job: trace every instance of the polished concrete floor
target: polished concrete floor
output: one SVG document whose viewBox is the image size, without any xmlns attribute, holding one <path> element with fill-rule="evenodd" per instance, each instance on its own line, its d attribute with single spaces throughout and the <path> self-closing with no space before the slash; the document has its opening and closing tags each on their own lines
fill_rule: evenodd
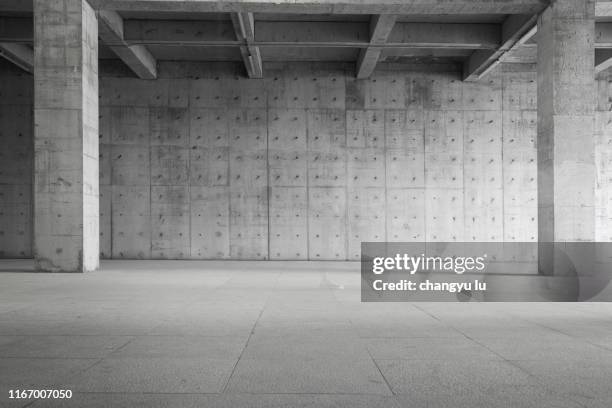
<svg viewBox="0 0 612 408">
<path fill-rule="evenodd" d="M 358 264 L 343 263 L 191 262 L 112 262 L 104 262 L 100 272 L 85 274 L 53 274 L 27 273 L 28 265 L 21 262 L 0 262 L 0 407 L 279 407 L 488 407 L 612 407 L 612 304 L 477 303 L 360 303 Z M 71 389 L 74 395 L 71 401 L 8 400 L 8 389 Z"/>
</svg>

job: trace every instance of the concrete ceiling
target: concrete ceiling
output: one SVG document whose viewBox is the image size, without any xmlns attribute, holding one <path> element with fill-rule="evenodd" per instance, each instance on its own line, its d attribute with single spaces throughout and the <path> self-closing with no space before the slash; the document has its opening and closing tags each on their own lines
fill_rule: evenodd
<svg viewBox="0 0 612 408">
<path fill-rule="evenodd" d="M 465 64 L 465 79 L 477 80 L 498 63 L 534 63 L 536 44 L 532 38 L 537 14 L 547 6 L 550 0 L 458 0 L 448 1 L 414 0 L 408 1 L 382 0 L 88 0 L 100 13 L 101 28 L 100 59 L 121 59 L 139 74 L 145 72 L 145 77 L 156 77 L 154 66 L 157 60 L 209 61 L 244 61 L 250 73 L 261 75 L 261 65 L 266 62 L 298 61 L 357 62 L 357 76 L 368 77 L 378 62 L 408 63 L 430 59 Z M 31 0 L 0 0 L 0 41 L 29 45 L 32 41 Z M 612 49 L 612 0 L 600 0 L 597 4 L 598 20 L 601 26 L 598 47 Z"/>
</svg>

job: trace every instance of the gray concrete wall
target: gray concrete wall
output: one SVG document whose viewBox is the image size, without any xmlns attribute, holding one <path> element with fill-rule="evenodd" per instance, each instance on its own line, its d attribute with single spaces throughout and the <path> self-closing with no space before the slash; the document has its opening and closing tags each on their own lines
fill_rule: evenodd
<svg viewBox="0 0 612 408">
<path fill-rule="evenodd" d="M 240 73 L 240 66 L 161 63 L 158 81 L 143 81 L 106 69 L 101 79 L 100 120 L 100 245 L 103 258 L 357 259 L 361 240 L 419 241 L 470 240 L 537 241 L 536 73 L 500 72 L 482 84 L 462 83 L 458 73 L 380 71 L 369 81 L 354 81 L 351 70 L 334 67 L 314 70 L 306 66 L 273 70 L 268 66 L 265 80 L 246 80 Z M 611 240 L 612 190 L 612 132 L 608 77 L 599 81 L 599 102 L 596 127 L 597 187 L 597 240 Z M 12 217 L 1 216 L 2 225 L 13 222 Z M 2 162 L 0 166 L 11 169 L 15 163 Z"/>
<path fill-rule="evenodd" d="M 160 66 L 161 79 L 154 82 L 109 76 L 101 80 L 101 164 L 102 254 L 109 258 L 359 259 L 361 241 L 374 240 L 405 241 L 537 241 L 536 119 L 535 74 L 511 73 L 499 74 L 480 84 L 463 83 L 456 72 L 413 73 L 389 70 L 376 73 L 371 80 L 354 81 L 352 69 L 312 69 L 307 66 L 267 68 L 265 80 L 249 80 L 233 72 L 239 68 L 200 69 L 193 65 Z"/>
<path fill-rule="evenodd" d="M 33 80 L 31 75 L 24 72 L 0 58 L 0 244 L 0 258 L 30 258 L 32 254 L 32 188 L 33 166 Z"/>
</svg>

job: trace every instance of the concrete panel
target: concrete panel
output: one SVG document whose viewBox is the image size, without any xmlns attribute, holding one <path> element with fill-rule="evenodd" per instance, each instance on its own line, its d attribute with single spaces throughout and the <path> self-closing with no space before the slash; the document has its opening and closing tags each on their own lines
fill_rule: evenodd
<svg viewBox="0 0 612 408">
<path fill-rule="evenodd" d="M 459 74 L 437 73 L 433 73 L 423 82 L 425 98 L 424 99 L 424 108 L 428 110 L 441 110 L 445 111 L 452 110 L 458 110 L 462 109 L 464 85 Z"/>
<path fill-rule="evenodd" d="M 400 109 L 405 108 L 405 80 L 402 76 L 391 73 L 383 72 L 377 72 L 369 79 L 363 81 L 364 108 L 369 109 Z"/>
<path fill-rule="evenodd" d="M 270 259 L 289 260 L 303 260 L 308 259 L 308 199 L 306 187 L 272 187 L 270 194 Z"/>
<path fill-rule="evenodd" d="M 497 75 L 493 75 L 476 82 L 467 82 L 463 83 L 463 88 L 461 109 L 471 111 L 500 111 L 502 107 L 502 78 Z"/>
<path fill-rule="evenodd" d="M 385 144 L 385 138 L 380 136 L 385 134 L 385 111 L 360 111 L 352 110 L 346 112 L 346 134 L 348 147 L 363 148 L 384 148 Z"/>
<path fill-rule="evenodd" d="M 327 110 L 316 109 L 308 111 L 307 123 L 308 129 L 308 149 L 314 151 L 323 150 L 327 150 L 331 147 L 342 147 L 346 146 L 346 115 L 344 111 L 336 110 Z"/>
<path fill-rule="evenodd" d="M 149 150 L 149 146 L 127 145 L 111 145 L 111 159 L 112 175 L 111 179 L 113 185 L 149 185 L 151 182 Z"/>
<path fill-rule="evenodd" d="M 425 239 L 425 189 L 403 189 L 389 188 L 387 191 L 386 203 L 387 241 L 392 242 L 423 242 Z"/>
<path fill-rule="evenodd" d="M 209 148 L 216 147 L 229 147 L 229 111 L 220 109 L 190 108 L 190 142 L 191 146 L 200 146 Z"/>
<path fill-rule="evenodd" d="M 306 186 L 307 182 L 307 175 L 308 157 L 303 150 L 296 151 L 270 150 L 268 160 L 270 176 L 269 184 L 273 187 L 293 187 Z"/>
<path fill-rule="evenodd" d="M 270 150 L 276 151 L 277 150 L 290 151 L 305 150 L 307 147 L 307 135 L 306 110 L 302 109 L 270 109 L 268 112 L 268 141 Z"/>
<path fill-rule="evenodd" d="M 359 188 L 349 189 L 348 194 L 348 229 L 347 233 L 348 237 L 348 260 L 360 260 L 361 254 L 361 242 L 377 242 L 384 241 L 386 236 L 385 193 L 385 187 L 378 187 L 376 188 Z"/>
<path fill-rule="evenodd" d="M 112 259 L 112 229 L 111 225 L 112 219 L 112 187 L 109 185 L 100 185 L 99 209 L 100 213 L 99 217 L 100 245 L 100 259 Z"/>
<path fill-rule="evenodd" d="M 267 169 L 267 154 L 265 150 L 254 151 L 248 150 L 236 150 L 232 148 L 230 152 L 230 167 L 229 171 L 230 181 L 230 185 L 234 188 L 264 187 L 268 184 Z"/>
<path fill-rule="evenodd" d="M 112 257 L 116 259 L 151 259 L 151 191 L 149 186 L 112 186 Z"/>
<path fill-rule="evenodd" d="M 385 155 L 383 149 L 373 149 L 347 148 L 347 184 L 350 188 L 365 187 L 380 187 L 385 185 Z"/>
<path fill-rule="evenodd" d="M 230 257 L 229 200 L 229 189 L 226 187 L 199 187 L 192 186 L 190 189 L 191 198 L 190 202 L 191 220 L 190 226 L 191 238 L 191 258 L 196 259 L 224 259 Z"/>
<path fill-rule="evenodd" d="M 463 191 L 456 189 L 437 189 L 427 187 L 425 197 L 425 206 L 426 210 L 425 219 L 427 236 L 425 241 L 438 242 L 460 242 L 464 240 L 464 220 Z"/>
<path fill-rule="evenodd" d="M 265 150 L 267 145 L 267 114 L 265 110 L 259 109 L 240 109 L 238 110 L 231 110 L 228 117 L 229 121 L 229 127 L 230 145 L 232 149 L 243 150 Z"/>
<path fill-rule="evenodd" d="M 151 146 L 151 177 L 150 175 L 151 185 L 187 185 L 189 180 L 189 168 L 190 150 L 184 147 L 174 146 Z"/>
<path fill-rule="evenodd" d="M 346 189 L 333 187 L 329 188 L 311 187 L 309 190 L 309 205 L 308 209 L 309 229 L 309 258 L 312 260 L 342 260 L 347 259 L 347 226 Z"/>
<path fill-rule="evenodd" d="M 224 147 L 214 148 L 205 148 L 194 146 L 189 152 L 190 157 L 189 162 L 190 185 L 195 186 L 228 186 L 229 170 L 229 149 Z"/>
<path fill-rule="evenodd" d="M 535 144 L 537 133 L 537 111 L 504 111 L 503 136 L 504 216 L 504 241 L 529 242 L 537 240 L 538 233 L 537 222 L 537 154 Z"/>
<path fill-rule="evenodd" d="M 537 76 L 535 72 L 509 72 L 504 74 L 503 79 L 503 111 L 518 110 L 537 110 Z"/>
<path fill-rule="evenodd" d="M 149 122 L 150 140 L 152 145 L 169 145 L 186 147 L 189 143 L 190 117 L 186 108 L 172 108 L 164 106 L 162 107 L 153 107 L 149 109 Z"/>
<path fill-rule="evenodd" d="M 416 152 L 422 152 L 424 147 L 424 114 L 422 110 L 385 110 L 385 124 L 384 128 L 385 136 L 385 146 L 389 149 L 405 149 Z"/>
<path fill-rule="evenodd" d="M 128 107 L 123 106 L 119 107 L 114 107 L 106 108 L 104 112 L 111 118 L 104 118 L 105 125 L 104 130 L 105 135 L 107 132 L 111 144 L 134 144 L 143 146 L 149 144 L 150 131 L 149 128 L 150 114 L 147 108 Z"/>
<path fill-rule="evenodd" d="M 347 154 L 346 149 L 334 147 L 329 147 L 327 151 L 310 151 L 308 159 L 308 185 L 315 187 L 335 187 L 346 186 L 347 168 Z"/>
<path fill-rule="evenodd" d="M 307 108 L 318 109 L 322 108 L 339 109 L 344 108 L 345 96 L 344 78 L 339 75 L 314 72 L 305 67 L 302 72 L 297 72 L 293 74 L 285 72 L 276 76 L 273 71 L 273 77 L 266 80 L 267 88 L 269 93 L 268 98 L 268 106 L 274 108 Z"/>
<path fill-rule="evenodd" d="M 0 258 L 26 258 L 30 257 L 32 253 L 31 246 L 32 215 L 31 204 L 32 186 L 28 184 L 0 184 Z"/>
<path fill-rule="evenodd" d="M 268 259 L 268 194 L 267 187 L 254 187 L 242 186 L 238 188 L 232 187 L 230 195 L 230 255 L 232 259 L 248 259 L 252 260 L 263 259 Z"/>
<path fill-rule="evenodd" d="M 189 258 L 190 254 L 190 201 L 189 188 L 180 186 L 152 186 L 151 191 L 151 256 L 155 259 L 180 259 Z"/>
</svg>

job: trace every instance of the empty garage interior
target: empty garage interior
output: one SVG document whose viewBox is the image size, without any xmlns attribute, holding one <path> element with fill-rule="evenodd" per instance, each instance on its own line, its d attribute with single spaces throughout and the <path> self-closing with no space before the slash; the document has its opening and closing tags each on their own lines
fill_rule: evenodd
<svg viewBox="0 0 612 408">
<path fill-rule="evenodd" d="M 46 400 L 7 401 L 7 390 L 30 385 L 73 389 L 76 399 L 57 406 L 380 407 L 610 407 L 612 396 L 606 384 L 612 374 L 612 309 L 605 304 L 501 303 L 497 304 L 361 303 L 359 268 L 363 242 L 464 242 L 539 243 L 612 241 L 612 25 L 612 1 L 574 0 L 299 0 L 33 0 L 0 0 L 0 392 L 0 406 L 55 406 Z M 555 275 L 555 267 L 539 262 L 527 278 Z"/>
</svg>

